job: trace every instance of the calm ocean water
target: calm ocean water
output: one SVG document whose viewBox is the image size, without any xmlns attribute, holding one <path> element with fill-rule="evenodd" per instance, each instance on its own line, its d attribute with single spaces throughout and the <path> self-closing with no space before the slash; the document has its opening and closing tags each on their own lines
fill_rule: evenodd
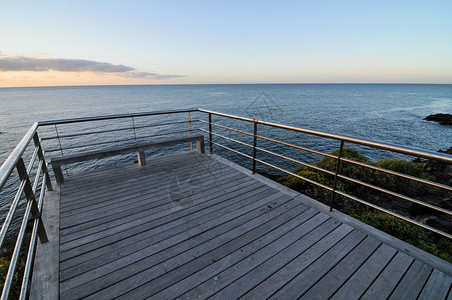
<svg viewBox="0 0 452 300">
<path fill-rule="evenodd" d="M 434 151 L 441 149 L 447 149 L 452 146 L 452 127 L 442 126 L 432 122 L 423 121 L 424 117 L 434 113 L 452 113 L 452 85 L 367 84 L 272 84 L 270 85 L 218 85 L 110 86 L 70 87 L 9 88 L 0 89 L 0 164 L 4 161 L 20 140 L 33 122 L 43 120 L 161 110 L 196 107 L 272 121 L 299 127 L 375 140 Z M 280 133 L 279 139 L 292 141 L 294 137 Z M 10 196 L 2 192 L 0 203 L 5 203 Z M 333 149 L 337 146 L 325 146 L 324 152 Z M 313 145 L 322 143 L 306 140 Z"/>
</svg>

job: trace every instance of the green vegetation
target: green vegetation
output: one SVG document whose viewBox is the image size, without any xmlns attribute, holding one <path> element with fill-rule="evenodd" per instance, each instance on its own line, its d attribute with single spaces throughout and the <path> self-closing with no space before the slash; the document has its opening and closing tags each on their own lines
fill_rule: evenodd
<svg viewBox="0 0 452 300">
<path fill-rule="evenodd" d="M 345 197 L 336 196 L 333 207 L 359 220 L 377 228 L 450 262 L 452 262 L 452 241 L 410 223 L 364 205 Z M 418 199 L 439 198 L 440 190 L 422 183 L 355 164 L 345 161 L 341 161 L 340 175 L 363 182 L 400 194 Z M 346 193 L 403 215 L 410 215 L 413 203 L 345 179 L 338 179 L 336 188 Z M 424 173 L 424 163 L 409 161 L 401 159 L 385 159 L 374 162 L 355 149 L 344 147 L 342 157 L 347 159 L 423 179 L 435 180 L 434 176 Z M 285 176 L 278 179 L 278 182 L 328 205 L 331 198 L 331 192 L 294 176 Z M 301 166 L 294 170 L 294 174 L 333 188 L 334 176 L 313 168 Z M 325 170 L 334 172 L 336 168 L 336 159 L 332 157 L 326 157 L 312 165 Z M 338 156 L 340 150 L 333 150 L 330 155 Z M 422 209 L 422 213 L 432 213 L 427 209 Z"/>
<path fill-rule="evenodd" d="M 22 279 L 24 271 L 24 263 L 21 259 L 17 266 L 16 271 L 14 274 L 9 295 L 9 299 L 18 299 L 20 295 L 20 294 Z M 4 284 L 7 274 L 10 263 L 10 262 L 11 261 L 6 258 L 2 257 L 0 257 L 0 277 L 1 275 L 0 284 L 0 290 L 3 290 Z"/>
<path fill-rule="evenodd" d="M 389 234 L 407 242 L 423 250 L 439 257 L 447 261 L 452 262 L 452 241 L 446 238 L 439 237 L 435 237 L 432 233 L 427 231 L 420 227 L 382 212 L 377 211 L 363 210 L 363 211 L 351 213 L 352 217 L 379 229 Z"/>
</svg>

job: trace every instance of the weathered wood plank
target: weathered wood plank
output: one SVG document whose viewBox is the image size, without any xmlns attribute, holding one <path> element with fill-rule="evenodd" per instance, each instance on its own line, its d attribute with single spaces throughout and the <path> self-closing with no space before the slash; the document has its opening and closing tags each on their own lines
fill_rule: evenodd
<svg viewBox="0 0 452 300">
<path fill-rule="evenodd" d="M 151 297 L 153 299 L 158 299 L 167 298 L 172 299 L 177 297 L 188 291 L 199 284 L 212 278 L 221 272 L 267 246 L 273 243 L 284 243 L 284 236 L 298 227 L 319 213 L 311 208 L 307 210 L 303 211 L 292 219 L 285 223 L 282 223 L 269 232 L 252 240 L 245 246 L 212 263 L 208 266 L 196 272 L 182 280 L 160 291 Z"/>
<path fill-rule="evenodd" d="M 92 175 L 81 178 L 78 177 L 82 175 L 67 177 L 67 181 L 71 185 L 65 185 L 62 189 L 62 195 L 69 199 L 74 198 L 74 194 L 91 192 L 96 190 L 97 188 L 114 181 L 122 182 L 125 176 L 127 176 L 129 182 L 138 182 L 144 177 L 153 177 L 163 175 L 167 173 L 178 173 L 179 175 L 183 175 L 187 169 L 197 169 L 206 171 L 206 173 L 220 169 L 228 169 L 228 167 L 223 164 L 217 163 L 207 160 L 201 156 L 192 156 L 182 160 L 178 159 L 169 161 L 162 166 L 148 163 L 149 165 L 145 168 L 141 168 L 135 165 L 124 164 L 119 166 L 115 169 L 100 170 L 92 173 Z M 63 199 L 65 203 L 69 200 Z"/>
<path fill-rule="evenodd" d="M 54 191 L 47 191 L 43 204 L 42 213 L 42 219 L 45 224 L 48 242 L 43 244 L 38 239 L 37 244 L 36 254 L 31 286 L 30 293 L 30 299 L 41 299 L 45 300 L 50 299 L 59 299 L 59 264 L 58 262 L 59 254 L 59 189 L 55 184 Z"/>
<path fill-rule="evenodd" d="M 269 216 L 264 219 L 264 223 L 245 233 L 232 238 L 218 247 L 213 246 L 199 249 L 202 251 L 185 252 L 178 258 L 174 258 L 165 262 L 166 272 L 157 278 L 155 272 L 144 273 L 142 277 L 145 283 L 133 290 L 120 296 L 119 298 L 128 299 L 137 299 L 146 297 L 153 293 L 160 291 L 182 280 L 196 272 L 225 257 L 232 252 L 234 252 L 250 243 L 250 241 L 267 233 L 280 224 L 289 221 L 301 211 L 305 211 L 308 207 L 297 205 L 300 204 L 294 201 L 290 203 L 297 206 L 292 207 L 288 204 L 269 210 Z M 185 256 L 191 253 L 195 253 L 196 259 L 186 262 Z"/>
<path fill-rule="evenodd" d="M 367 289 L 377 277 L 395 255 L 397 251 L 393 248 L 384 244 L 382 244 L 372 255 L 348 280 L 334 295 L 331 299 L 349 299 L 360 298 L 361 296 Z"/>
<path fill-rule="evenodd" d="M 79 193 L 90 193 L 106 184 L 108 185 L 111 181 L 117 181 L 121 182 L 124 176 L 131 177 L 127 180 L 130 182 L 138 182 L 144 177 L 150 177 L 167 173 L 176 172 L 183 174 L 186 169 L 197 168 L 206 169 L 213 165 L 212 170 L 216 169 L 225 168 L 224 165 L 218 164 L 214 164 L 210 161 L 199 155 L 195 156 L 191 155 L 185 158 L 186 159 L 176 158 L 169 160 L 162 165 L 156 164 L 149 162 L 147 168 L 141 168 L 134 164 L 129 164 L 127 163 L 116 166 L 116 168 L 105 168 L 94 170 L 87 175 L 83 173 L 79 175 L 66 177 L 66 180 L 69 184 L 62 187 L 61 192 L 64 197 L 63 202 L 69 202 L 65 199 L 70 199 L 76 197 L 75 195 Z"/>
<path fill-rule="evenodd" d="M 282 238 L 254 253 L 250 256 L 197 286 L 180 297 L 182 299 L 191 299 L 201 296 L 206 298 L 211 296 L 222 289 L 226 287 L 236 280 L 270 260 L 274 255 L 279 255 L 280 259 L 284 259 L 285 254 L 289 253 L 294 250 L 300 252 L 310 247 L 323 237 L 339 226 L 339 224 L 324 214 L 318 214 L 287 234 Z"/>
<path fill-rule="evenodd" d="M 326 299 L 332 296 L 342 285 L 375 251 L 381 244 L 378 240 L 368 237 L 362 242 L 339 263 L 309 290 L 300 299 L 312 299 L 312 297 L 318 297 L 321 299 Z"/>
<path fill-rule="evenodd" d="M 422 292 L 418 299 L 424 300 L 446 299 L 448 293 L 452 287 L 452 276 L 446 274 L 438 270 L 434 269 L 422 291 Z"/>
<path fill-rule="evenodd" d="M 416 259 L 391 295 L 389 299 L 416 299 L 421 292 L 424 285 L 432 272 L 433 269 L 425 264 L 417 260 Z"/>
<path fill-rule="evenodd" d="M 362 297 L 362 299 L 367 299 L 369 300 L 379 298 L 385 299 L 389 298 L 392 292 L 406 272 L 414 260 L 413 258 L 399 251 L 393 259 L 384 270 L 372 284 L 365 293 Z"/>
<path fill-rule="evenodd" d="M 236 299 L 240 297 L 257 285 L 279 270 L 290 264 L 297 269 L 304 269 L 310 264 L 336 244 L 353 230 L 349 225 L 342 224 L 326 235 L 317 240 L 315 244 L 295 244 L 296 246 L 289 247 L 279 253 L 267 261 L 228 286 L 219 292 L 213 295 L 212 299 Z M 304 242 L 305 238 L 300 241 Z"/>
<path fill-rule="evenodd" d="M 166 197 L 157 203 L 141 203 L 137 201 L 139 207 L 133 207 L 114 214 L 110 214 L 102 218 L 84 222 L 76 226 L 61 230 L 62 239 L 62 243 L 72 240 L 107 229 L 111 228 L 115 226 L 129 222 L 129 218 L 137 219 L 146 217 L 150 217 L 155 213 L 148 211 L 148 210 L 154 207 L 158 208 L 157 213 L 167 212 L 169 215 L 171 209 L 175 207 L 175 203 L 168 199 L 168 195 L 163 195 Z M 234 177 L 233 180 L 228 180 L 222 181 L 222 190 L 237 194 L 247 192 L 239 189 L 241 188 L 246 188 L 253 191 L 259 188 L 264 188 L 263 186 L 253 183 L 244 182 L 240 177 L 238 178 Z M 207 192 L 203 193 L 202 198 L 194 204 L 189 206 L 184 207 L 184 214 L 189 209 L 203 207 L 200 205 L 213 205 L 216 198 L 224 196 L 210 190 Z M 208 204 L 204 203 L 208 201 L 210 202 Z"/>
<path fill-rule="evenodd" d="M 190 203 L 183 203 L 184 198 L 192 196 L 193 188 L 197 191 L 202 189 L 214 191 L 222 187 L 223 182 L 226 183 L 237 180 L 242 180 L 246 179 L 234 173 L 230 173 L 218 179 L 206 179 L 203 186 L 198 181 L 194 181 L 187 183 L 183 183 L 171 190 L 169 187 L 160 187 L 160 191 L 155 191 L 149 188 L 148 193 L 144 193 L 147 190 L 139 191 L 139 195 L 133 194 L 135 198 L 127 196 L 123 198 L 114 199 L 114 195 L 99 206 L 94 204 L 92 210 L 77 211 L 77 213 L 66 214 L 62 214 L 63 221 L 61 225 L 62 229 L 64 229 L 78 225 L 83 222 L 84 223 L 98 219 L 102 219 L 111 215 L 122 212 L 133 205 L 138 206 L 148 204 L 152 207 L 157 207 L 170 204 L 176 205 L 180 204 L 187 205 Z"/>
<path fill-rule="evenodd" d="M 275 299 L 295 299 L 297 295 L 301 295 L 313 285 L 341 260 L 345 256 L 357 246 L 366 236 L 366 235 L 358 231 L 354 230 L 338 243 L 325 253 L 318 259 L 307 267 L 298 263 L 290 263 L 268 278 L 246 294 L 241 298 L 248 299 L 252 299 L 269 298 L 270 296 Z"/>
<path fill-rule="evenodd" d="M 232 208 L 227 206 L 214 211 L 204 212 L 202 210 L 197 213 L 192 214 L 167 222 L 163 219 L 157 221 L 157 226 L 153 229 L 115 243 L 107 248 L 103 248 L 77 256 L 67 261 L 61 262 L 61 270 L 71 267 L 75 268 L 69 272 L 77 272 L 81 273 L 83 270 L 87 271 L 99 266 L 105 264 L 152 245 L 156 243 L 180 234 L 186 231 L 192 230 L 198 226 L 233 210 L 239 209 L 247 204 L 245 201 L 237 201 Z M 256 194 L 248 199 L 256 199 L 270 195 L 274 191 L 268 190 L 263 190 L 262 193 L 252 192 Z M 66 271 L 62 273 L 62 278 L 65 278 Z M 158 225 L 163 223 L 163 227 Z"/>
<path fill-rule="evenodd" d="M 101 270 L 85 273 L 84 276 L 79 276 L 72 279 L 61 284 L 61 288 L 64 296 L 71 297 L 73 291 L 63 292 L 70 289 L 72 285 L 78 286 L 78 280 L 84 281 L 83 288 L 83 293 L 91 293 L 102 288 L 106 284 L 110 284 L 113 282 L 119 282 L 121 286 L 118 291 L 125 291 L 123 286 L 126 282 L 121 280 L 131 275 L 147 269 L 157 263 L 156 255 L 160 256 L 164 260 L 185 251 L 196 245 L 198 247 L 205 241 L 215 244 L 219 242 L 218 239 L 224 240 L 233 236 L 237 235 L 236 230 L 249 230 L 250 228 L 247 223 L 251 222 L 258 224 L 268 217 L 268 213 L 265 217 L 261 216 L 268 211 L 257 208 L 265 208 L 268 204 L 277 200 L 282 204 L 290 200 L 285 196 L 281 198 L 281 194 L 275 194 L 261 200 L 253 202 L 241 210 L 232 212 L 221 217 L 201 225 L 197 231 L 192 230 L 185 232 L 181 238 L 186 239 L 187 235 L 192 237 L 176 247 L 174 241 L 171 243 L 172 247 L 171 251 L 167 249 L 163 252 L 157 249 L 166 243 L 159 243 L 150 247 L 134 253 L 124 258 L 103 266 Z M 94 277 L 86 275 L 89 273 L 96 276 L 105 275 L 93 281 Z M 123 268 L 124 273 L 113 272 L 119 268 Z M 110 285 L 109 292 L 114 291 Z M 193 256 L 184 256 L 188 259 Z M 188 248 L 182 246 L 185 244 Z M 78 293 L 77 297 L 81 296 Z"/>
<path fill-rule="evenodd" d="M 122 239 L 126 239 L 141 233 L 146 234 L 146 231 L 155 227 L 161 225 L 161 220 L 156 220 L 160 217 L 167 215 L 169 215 L 170 220 L 177 219 L 179 216 L 172 213 L 185 210 L 178 206 L 174 206 L 174 209 L 171 211 L 165 211 L 160 214 L 154 216 L 154 220 L 150 220 L 138 226 L 133 227 L 120 232 L 112 236 L 99 237 L 99 239 L 91 243 L 83 244 L 85 245 L 81 248 L 72 249 L 77 245 L 73 245 L 69 248 L 69 244 L 67 250 L 61 248 L 61 260 L 65 260 L 71 257 L 77 256 L 85 252 L 88 252 L 100 247 L 113 243 Z M 251 196 L 258 200 L 260 196 L 261 198 L 260 192 L 265 193 L 267 190 L 269 194 L 274 194 L 275 192 L 262 186 L 262 190 L 254 196 Z M 243 213 L 248 211 L 246 209 L 252 206 L 248 203 L 247 206 L 242 208 Z M 80 243 L 83 241 L 79 241 Z"/>
<path fill-rule="evenodd" d="M 109 176 L 103 176 L 99 179 L 92 178 L 88 183 L 76 188 L 74 191 L 67 191 L 67 185 L 61 189 L 66 193 L 62 193 L 63 198 L 62 207 L 63 211 L 72 206 L 76 208 L 78 206 L 73 203 L 74 199 L 79 206 L 81 202 L 78 197 L 88 195 L 100 197 L 105 191 L 105 186 L 111 186 L 113 182 L 119 185 L 118 187 L 114 186 L 108 191 L 112 194 L 125 188 L 123 186 L 134 186 L 141 186 L 143 181 L 162 182 L 161 179 L 168 177 L 177 176 L 183 178 L 189 176 L 188 172 L 203 174 L 209 174 L 213 177 L 218 177 L 223 172 L 227 172 L 230 168 L 223 166 L 212 165 L 207 163 L 199 166 L 190 161 L 188 162 L 184 162 L 181 166 L 179 161 L 176 166 L 168 170 L 163 170 L 158 168 L 152 169 L 148 168 L 132 169 L 124 173 L 117 174 L 117 176 L 107 175 Z M 211 166 L 215 168 L 208 170 Z M 72 184 L 68 187 L 72 187 Z"/>
</svg>

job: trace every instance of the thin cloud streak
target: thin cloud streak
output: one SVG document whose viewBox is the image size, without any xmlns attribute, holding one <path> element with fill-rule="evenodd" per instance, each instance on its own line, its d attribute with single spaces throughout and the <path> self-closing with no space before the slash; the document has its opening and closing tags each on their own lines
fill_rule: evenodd
<svg viewBox="0 0 452 300">
<path fill-rule="evenodd" d="M 48 71 L 71 72 L 85 72 L 108 73 L 116 73 L 123 76 L 133 78 L 171 79 L 177 77 L 186 77 L 183 75 L 165 75 L 154 73 L 137 71 L 135 68 L 123 65 L 117 65 L 106 62 L 102 62 L 80 59 L 47 58 L 17 56 L 11 57 L 1 55 L 1 54 L 5 54 L 0 52 L 0 72 L 14 72 L 21 71 L 44 72 Z"/>
</svg>

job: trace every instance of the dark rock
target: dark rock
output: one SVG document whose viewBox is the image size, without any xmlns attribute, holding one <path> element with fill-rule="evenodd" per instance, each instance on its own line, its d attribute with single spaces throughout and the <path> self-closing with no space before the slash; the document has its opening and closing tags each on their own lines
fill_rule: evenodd
<svg viewBox="0 0 452 300">
<path fill-rule="evenodd" d="M 452 181 L 452 164 L 451 164 L 444 162 L 433 160 L 428 160 L 425 165 L 424 168 L 424 172 L 436 178 L 436 181 L 449 185 Z M 452 147 L 445 151 L 439 150 L 438 152 L 447 154 L 452 155 Z"/>
<path fill-rule="evenodd" d="M 428 116 L 423 120 L 433 121 L 437 122 L 442 125 L 448 125 L 452 126 L 452 115 L 450 114 L 433 114 Z"/>
</svg>

